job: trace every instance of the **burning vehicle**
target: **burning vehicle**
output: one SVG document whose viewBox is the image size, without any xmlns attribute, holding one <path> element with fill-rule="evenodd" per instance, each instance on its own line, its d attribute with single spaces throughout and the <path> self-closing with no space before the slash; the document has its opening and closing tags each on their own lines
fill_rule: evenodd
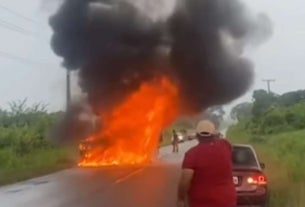
<svg viewBox="0 0 305 207">
<path fill-rule="evenodd" d="M 90 157 L 90 152 L 94 150 L 94 149 L 98 147 L 102 148 L 104 144 L 104 143 L 99 140 L 95 140 L 90 137 L 80 142 L 78 146 L 79 151 L 81 158 L 82 159 L 86 159 Z"/>
<path fill-rule="evenodd" d="M 128 97 L 112 111 L 105 113 L 103 117 L 104 123 L 103 127 L 96 133 L 83 141 L 80 145 L 80 151 L 82 155 L 82 159 L 78 166 L 86 167 L 101 166 L 120 165 L 141 164 L 150 163 L 154 156 L 159 144 L 159 137 L 164 128 L 170 124 L 179 115 L 179 92 L 177 87 L 168 79 L 164 77 L 142 85 L 139 89 Z"/>
</svg>

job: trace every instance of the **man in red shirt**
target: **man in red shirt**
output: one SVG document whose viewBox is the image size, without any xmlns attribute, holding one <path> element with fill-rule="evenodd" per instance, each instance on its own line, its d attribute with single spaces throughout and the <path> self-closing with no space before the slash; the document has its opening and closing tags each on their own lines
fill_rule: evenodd
<svg viewBox="0 0 305 207">
<path fill-rule="evenodd" d="M 215 126 L 209 121 L 204 120 L 199 123 L 196 130 L 199 143 L 198 145 L 190 149 L 185 155 L 182 166 L 182 176 L 179 184 L 178 201 L 178 206 L 181 207 L 187 206 L 192 207 L 236 207 L 236 193 L 232 177 L 232 151 L 230 143 L 227 140 L 219 138 L 216 132 Z"/>
</svg>

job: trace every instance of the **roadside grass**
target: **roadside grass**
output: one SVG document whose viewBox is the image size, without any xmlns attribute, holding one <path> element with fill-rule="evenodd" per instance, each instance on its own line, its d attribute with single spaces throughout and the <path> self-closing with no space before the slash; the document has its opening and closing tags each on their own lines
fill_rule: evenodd
<svg viewBox="0 0 305 207">
<path fill-rule="evenodd" d="M 44 175 L 60 170 L 71 167 L 75 164 L 76 158 L 75 154 L 72 149 L 62 148 L 49 148 L 36 150 L 22 156 L 17 156 L 13 150 L 8 149 L 4 149 L 0 150 L 0 185 L 3 185 L 12 183 Z"/>
<path fill-rule="evenodd" d="M 233 127 L 228 131 L 228 135 L 233 143 L 250 144 L 254 146 L 262 162 L 266 163 L 266 173 L 268 176 L 270 184 L 270 192 L 271 196 L 270 205 L 272 207 L 305 207 L 305 130 L 295 131 L 277 134 L 258 136 L 250 135 L 252 134 L 246 132 L 241 124 Z"/>
</svg>

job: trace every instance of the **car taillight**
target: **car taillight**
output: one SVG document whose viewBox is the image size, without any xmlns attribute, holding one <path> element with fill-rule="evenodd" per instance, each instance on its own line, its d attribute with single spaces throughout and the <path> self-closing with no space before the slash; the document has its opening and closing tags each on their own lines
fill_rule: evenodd
<svg viewBox="0 0 305 207">
<path fill-rule="evenodd" d="M 247 178 L 247 183 L 253 185 L 265 185 L 267 184 L 267 180 L 266 176 L 262 175 L 258 175 L 256 176 L 252 176 Z"/>
</svg>

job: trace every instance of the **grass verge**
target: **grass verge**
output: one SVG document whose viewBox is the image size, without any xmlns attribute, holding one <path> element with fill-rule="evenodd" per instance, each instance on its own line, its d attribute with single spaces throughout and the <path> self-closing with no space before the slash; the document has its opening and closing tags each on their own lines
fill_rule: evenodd
<svg viewBox="0 0 305 207">
<path fill-rule="evenodd" d="M 76 159 L 74 154 L 72 150 L 63 148 L 62 149 L 54 148 L 49 148 L 47 149 L 35 150 L 29 153 L 22 156 L 17 156 L 12 150 L 6 149 L 0 150 L 0 185 L 3 185 L 12 183 L 44 175 L 60 170 L 71 167 L 75 164 Z"/>
</svg>

